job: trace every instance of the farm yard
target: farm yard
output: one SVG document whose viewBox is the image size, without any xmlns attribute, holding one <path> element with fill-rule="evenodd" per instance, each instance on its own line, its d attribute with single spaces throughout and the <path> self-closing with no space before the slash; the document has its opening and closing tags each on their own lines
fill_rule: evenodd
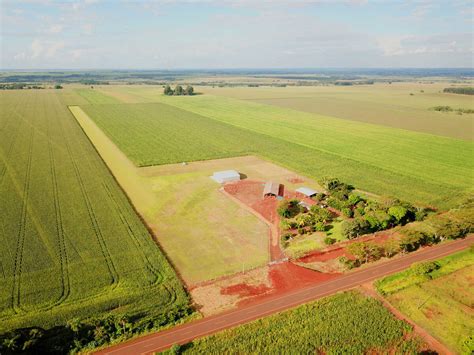
<svg viewBox="0 0 474 355">
<path fill-rule="evenodd" d="M 364 190 L 383 195 L 390 195 L 415 203 L 448 208 L 456 205 L 472 192 L 473 164 L 471 157 L 474 147 L 472 142 L 335 118 L 218 96 L 200 95 L 189 97 L 164 97 L 157 88 L 117 87 L 118 91 L 143 98 L 144 104 L 101 105 L 86 105 L 82 107 L 130 158 L 138 165 L 158 164 L 251 154 L 255 154 L 314 179 L 319 179 L 325 176 L 336 176 L 355 185 Z M 170 115 L 173 129 L 172 134 L 162 127 L 165 115 Z M 157 145 L 159 138 L 170 134 L 177 139 Z M 138 144 L 133 134 L 147 137 Z M 119 113 L 117 119 L 113 118 L 119 109 L 127 115 Z M 213 135 L 212 142 L 204 138 Z M 198 141 L 201 146 L 197 152 L 196 145 Z M 123 121 L 126 116 L 135 118 Z M 174 153 L 165 153 L 170 149 Z"/>
<path fill-rule="evenodd" d="M 390 303 L 411 319 L 445 344 L 453 351 L 460 354 L 470 354 L 474 348 L 472 337 L 474 332 L 472 308 L 474 303 L 474 298 L 472 294 L 474 266 L 474 252 L 470 249 L 438 260 L 435 264 L 428 262 L 424 265 L 414 266 L 410 269 L 378 281 L 376 285 L 378 289 Z"/>
<path fill-rule="evenodd" d="M 105 313 L 141 317 L 145 312 L 150 319 L 176 313 L 176 319 L 164 321 L 162 325 L 172 323 L 184 314 L 190 314 L 188 297 L 174 271 L 138 217 L 124 194 L 67 108 L 66 103 L 82 101 L 73 91 L 23 91 L 0 92 L 0 216 L 0 256 L 0 332 L 32 326 L 47 329 L 56 326 L 65 326 L 66 321 L 73 318 L 101 317 Z M 55 346 L 61 346 L 61 339 Z"/>
</svg>

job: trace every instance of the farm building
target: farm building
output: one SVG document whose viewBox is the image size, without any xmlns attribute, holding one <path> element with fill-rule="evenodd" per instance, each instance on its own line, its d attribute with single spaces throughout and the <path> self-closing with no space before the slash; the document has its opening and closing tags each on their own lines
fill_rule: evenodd
<svg viewBox="0 0 474 355">
<path fill-rule="evenodd" d="M 274 196 L 276 197 L 280 195 L 280 190 L 281 186 L 279 183 L 273 182 L 266 182 L 264 186 L 263 194 L 264 198 L 266 196 Z"/>
<path fill-rule="evenodd" d="M 235 181 L 239 181 L 240 179 L 240 173 L 234 170 L 227 170 L 225 171 L 215 172 L 210 178 L 217 182 L 222 184 L 223 183 Z"/>
<path fill-rule="evenodd" d="M 317 191 L 307 187 L 302 187 L 297 189 L 296 190 L 296 191 L 306 196 L 307 197 L 312 197 L 314 196 L 319 192 Z"/>
</svg>

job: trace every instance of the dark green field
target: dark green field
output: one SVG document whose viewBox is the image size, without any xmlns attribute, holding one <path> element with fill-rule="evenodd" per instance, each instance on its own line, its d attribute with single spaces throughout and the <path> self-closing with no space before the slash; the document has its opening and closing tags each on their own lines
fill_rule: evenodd
<svg viewBox="0 0 474 355">
<path fill-rule="evenodd" d="M 143 312 L 152 317 L 168 313 L 176 308 L 187 308 L 188 298 L 177 276 L 134 211 L 126 197 L 67 108 L 67 103 L 84 103 L 83 99 L 70 91 L 26 90 L 0 93 L 0 237 L 0 333 L 22 327 L 35 326 L 47 328 L 60 325 L 73 318 L 98 317 L 107 312 L 139 316 Z"/>
</svg>

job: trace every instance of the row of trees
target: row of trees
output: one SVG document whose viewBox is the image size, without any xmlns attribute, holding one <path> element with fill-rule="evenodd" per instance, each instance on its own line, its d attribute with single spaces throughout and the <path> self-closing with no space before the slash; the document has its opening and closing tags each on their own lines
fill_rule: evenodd
<svg viewBox="0 0 474 355">
<path fill-rule="evenodd" d="M 352 260 L 345 258 L 341 258 L 340 261 L 350 268 L 360 266 L 361 264 L 377 260 L 383 257 L 391 257 L 401 252 L 406 253 L 414 251 L 423 246 L 432 245 L 436 244 L 444 240 L 456 239 L 465 237 L 469 233 L 474 233 L 474 202 L 469 202 L 460 208 L 441 215 L 433 215 L 429 217 L 424 221 L 414 226 L 406 226 L 402 228 L 400 237 L 392 237 L 381 243 L 377 243 L 373 241 L 357 242 L 350 244 L 347 248 L 348 252 L 354 256 L 356 260 Z"/>
<path fill-rule="evenodd" d="M 118 314 L 97 318 L 79 319 L 75 318 L 68 321 L 65 326 L 47 330 L 36 328 L 19 329 L 0 336 L 0 354 L 17 353 L 54 353 L 63 354 L 67 353 L 86 352 L 100 346 L 111 343 L 120 339 L 124 340 L 138 334 L 152 330 L 157 330 L 166 325 L 175 323 L 179 320 L 191 314 L 192 310 L 188 307 L 177 307 L 163 314 L 152 316 L 139 317 L 122 314 Z"/>
<path fill-rule="evenodd" d="M 176 85 L 175 89 L 174 90 L 169 86 L 171 85 L 166 85 L 164 88 L 164 94 L 170 96 L 177 96 L 190 95 L 194 95 L 194 89 L 193 87 L 189 85 L 184 88 L 180 85 Z"/>
<path fill-rule="evenodd" d="M 451 93 L 469 95 L 474 95 L 474 87 L 449 87 L 451 88 L 446 88 L 442 91 L 446 93 Z"/>
<path fill-rule="evenodd" d="M 425 218 L 429 210 L 422 208 L 418 208 L 407 202 L 396 199 L 385 198 L 379 201 L 364 198 L 354 192 L 354 187 L 342 182 L 338 179 L 334 178 L 329 178 L 322 181 L 323 185 L 329 194 L 319 194 L 315 197 L 318 201 L 326 204 L 331 207 L 340 211 L 347 217 L 352 218 L 344 221 L 342 225 L 342 232 L 345 237 L 349 239 L 353 239 L 365 234 L 392 228 L 398 225 L 404 225 L 415 220 L 420 221 Z"/>
</svg>

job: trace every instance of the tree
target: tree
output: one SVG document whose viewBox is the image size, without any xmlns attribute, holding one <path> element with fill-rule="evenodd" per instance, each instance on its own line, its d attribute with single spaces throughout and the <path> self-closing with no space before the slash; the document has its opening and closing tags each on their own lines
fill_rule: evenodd
<svg viewBox="0 0 474 355">
<path fill-rule="evenodd" d="M 408 211 L 405 207 L 401 206 L 393 206 L 388 209 L 388 213 L 389 215 L 394 217 L 397 223 L 398 224 L 402 223 L 402 225 L 404 221 Z"/>
<path fill-rule="evenodd" d="M 170 85 L 166 85 L 164 89 L 164 94 L 170 96 L 171 94 L 172 96 L 174 92 L 171 88 Z"/>
<path fill-rule="evenodd" d="M 53 87 L 56 89 L 62 89 L 64 88 L 60 85 L 58 84 Z"/>
<path fill-rule="evenodd" d="M 297 200 L 285 200 L 281 201 L 277 209 L 277 213 L 282 217 L 287 218 L 291 218 L 297 215 L 301 210 L 300 211 L 299 201 Z"/>
<path fill-rule="evenodd" d="M 175 96 L 180 96 L 184 94 L 184 91 L 181 85 L 177 85 L 175 88 L 174 93 Z"/>
<path fill-rule="evenodd" d="M 376 260 L 380 258 L 381 254 L 381 248 L 374 242 L 371 241 L 367 242 L 357 242 L 349 245 L 347 248 L 350 253 L 360 261 L 364 261 L 366 264 L 370 260 Z"/>
<path fill-rule="evenodd" d="M 389 238 L 384 242 L 382 246 L 384 254 L 384 256 L 389 258 L 396 254 L 400 251 L 400 246 L 399 242 L 395 239 L 393 238 Z"/>
<path fill-rule="evenodd" d="M 342 222 L 341 227 L 341 231 L 344 236 L 349 239 L 353 239 L 359 236 L 370 232 L 370 227 L 369 223 L 363 218 L 361 217 L 351 220 L 346 220 Z"/>
<path fill-rule="evenodd" d="M 185 90 L 185 94 L 188 95 L 192 95 L 194 94 L 194 90 L 192 86 L 188 85 Z"/>
</svg>

